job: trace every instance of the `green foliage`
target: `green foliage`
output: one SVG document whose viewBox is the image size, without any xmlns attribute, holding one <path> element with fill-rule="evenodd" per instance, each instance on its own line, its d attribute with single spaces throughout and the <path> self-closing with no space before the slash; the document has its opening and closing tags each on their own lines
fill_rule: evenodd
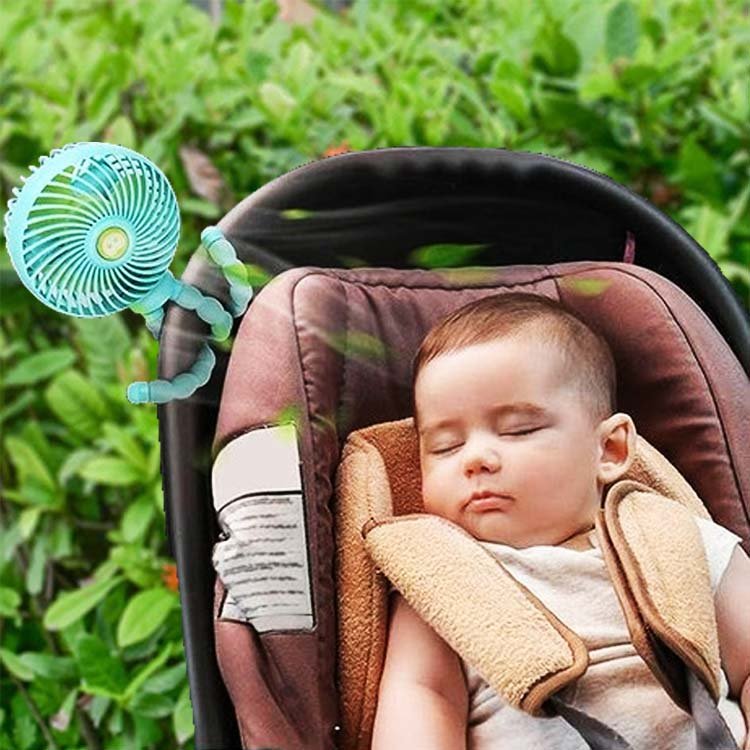
<svg viewBox="0 0 750 750">
<path fill-rule="evenodd" d="M 683 225 L 708 250 L 746 303 L 750 298 L 750 13 L 744 0 L 714 4 L 706 0 L 608 0 L 599 4 L 576 0 L 478 0 L 471 2 L 360 0 L 338 13 L 319 3 L 311 26 L 281 22 L 275 0 L 227 0 L 220 26 L 184 0 L 32 0 L 0 3 L 0 186 L 5 202 L 27 167 L 53 148 L 75 140 L 110 140 L 137 149 L 160 165 L 176 189 L 184 226 L 173 271 L 180 274 L 203 229 L 238 200 L 283 173 L 334 150 L 410 145 L 499 147 L 548 154 L 587 166 L 629 186 Z M 155 407 L 133 407 L 124 399 L 127 382 L 155 377 L 157 346 L 131 312 L 96 321 L 65 318 L 45 308 L 23 288 L 4 251 L 0 255 L 1 477 L 0 548 L 0 748 L 190 748 L 193 732 L 173 564 L 166 556 Z M 470 262 L 481 246 L 432 245 L 414 249 L 414 262 L 445 271 Z M 373 337 L 354 335 L 331 344 L 374 363 L 389 355 Z M 266 271 L 246 268 L 256 289 L 270 280 Z M 306 212 L 291 210 L 288 217 L 304 219 Z M 195 168 L 196 151 L 206 159 Z"/>
</svg>

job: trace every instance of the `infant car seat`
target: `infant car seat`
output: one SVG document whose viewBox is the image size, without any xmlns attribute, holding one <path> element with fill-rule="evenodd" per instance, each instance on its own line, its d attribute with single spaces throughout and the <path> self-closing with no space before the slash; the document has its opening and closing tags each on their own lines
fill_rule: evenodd
<svg viewBox="0 0 750 750">
<path fill-rule="evenodd" d="M 353 430 L 411 416 L 411 359 L 425 331 L 447 312 L 478 297 L 510 290 L 525 290 L 559 299 L 599 328 L 611 344 L 618 369 L 620 409 L 632 413 L 642 435 L 675 465 L 699 494 L 714 519 L 750 542 L 750 321 L 731 288 L 708 255 L 685 231 L 641 198 L 601 174 L 550 157 L 492 149 L 399 148 L 348 154 L 309 164 L 271 182 L 236 206 L 219 224 L 243 260 L 278 275 L 259 293 L 236 330 L 231 352 L 219 352 L 211 380 L 191 398 L 158 406 L 168 535 L 178 569 L 186 651 L 198 748 L 366 748 L 370 732 L 363 696 L 339 695 L 341 663 L 360 665 L 371 682 L 379 676 L 381 653 L 355 655 L 365 635 L 337 644 L 337 618 L 356 622 L 359 609 L 384 607 L 380 591 L 365 602 L 336 589 L 337 563 L 354 560 L 346 576 L 357 579 L 357 537 L 334 527 L 335 479 L 344 441 Z M 160 377 L 171 377 L 192 361 L 201 343 L 200 323 L 174 306 L 167 312 L 160 355 Z M 481 244 L 470 268 L 427 271 L 411 267 L 412 249 L 438 243 Z M 200 258 L 192 259 L 183 279 L 220 298 L 225 293 L 217 273 Z"/>
</svg>

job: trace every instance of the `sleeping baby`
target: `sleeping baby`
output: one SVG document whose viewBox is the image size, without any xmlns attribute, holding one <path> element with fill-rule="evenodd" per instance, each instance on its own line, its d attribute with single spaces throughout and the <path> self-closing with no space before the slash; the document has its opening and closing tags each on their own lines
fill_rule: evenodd
<svg viewBox="0 0 750 750">
<path fill-rule="evenodd" d="M 589 665 L 582 677 L 559 693 L 567 704 L 624 739 L 634 749 L 690 750 L 697 746 L 694 719 L 674 703 L 634 647 L 622 610 L 605 565 L 593 523 L 607 486 L 624 476 L 634 458 L 636 433 L 632 418 L 615 410 L 615 365 L 607 343 L 585 323 L 553 300 L 528 294 L 510 293 L 481 299 L 454 312 L 428 333 L 414 361 L 415 426 L 418 430 L 424 511 L 447 518 L 468 532 L 563 623 L 582 638 L 589 652 Z M 412 749 L 526 750 L 530 747 L 583 750 L 588 747 L 581 734 L 560 716 L 535 717 L 508 704 L 394 591 L 391 601 L 388 641 L 373 732 L 372 750 Z M 750 561 L 738 544 L 739 537 L 717 524 L 697 517 L 711 579 L 721 656 L 720 715 L 740 748 L 750 750 L 746 727 L 750 711 Z"/>
</svg>

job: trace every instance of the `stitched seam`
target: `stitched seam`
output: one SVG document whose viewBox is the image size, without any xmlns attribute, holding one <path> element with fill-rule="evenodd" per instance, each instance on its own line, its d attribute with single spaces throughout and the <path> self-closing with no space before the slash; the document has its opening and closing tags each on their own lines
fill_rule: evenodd
<svg viewBox="0 0 750 750">
<path fill-rule="evenodd" d="M 469 287 L 435 286 L 427 283 L 407 285 L 382 281 L 369 281 L 365 279 L 354 280 L 339 276 L 326 269 L 316 269 L 303 279 L 313 275 L 321 275 L 335 280 L 341 283 L 355 286 L 378 287 L 385 287 L 391 289 L 420 290 L 432 290 L 459 293 L 472 289 L 489 289 L 506 286 L 526 286 L 543 281 L 558 278 L 551 274 L 523 282 L 503 283 L 501 279 L 496 279 L 486 284 L 473 284 Z M 489 267 L 472 267 L 480 270 Z"/>
<path fill-rule="evenodd" d="M 313 486 L 315 482 L 315 473 L 314 457 L 316 453 L 316 439 L 315 430 L 309 420 L 310 404 L 307 373 L 305 367 L 300 340 L 300 333 L 295 309 L 297 286 L 308 276 L 303 276 L 296 280 L 291 291 L 292 322 L 293 326 L 298 359 L 300 366 L 305 404 L 306 421 L 309 427 L 313 461 Z M 307 543 L 307 550 L 315 566 L 315 575 L 309 571 L 313 618 L 316 623 L 314 631 L 315 635 L 318 671 L 321 672 L 322 658 L 322 641 L 319 624 L 315 615 L 317 600 L 315 588 L 311 581 L 316 580 L 318 586 L 322 586 L 322 568 L 319 555 L 319 544 L 312 545 L 308 534 Z M 320 537 L 319 513 L 313 513 L 308 502 L 305 502 L 305 520 L 308 530 L 314 522 L 317 541 Z M 318 680 L 318 706 L 322 705 L 323 698 L 322 691 L 322 680 Z M 322 716 L 318 715 L 318 722 L 322 725 Z M 303 498 L 305 497 L 303 480 Z M 338 715 L 338 704 L 336 710 Z"/>
<path fill-rule="evenodd" d="M 347 383 L 349 356 L 350 311 L 349 299 L 347 294 L 346 285 L 339 279 L 339 285 L 342 290 L 344 295 L 345 311 L 345 321 L 344 332 L 342 373 L 340 382 L 339 397 L 337 408 L 337 414 L 334 415 L 334 423 L 336 427 L 336 436 L 338 440 L 339 424 L 339 419 L 343 419 Z"/>
<path fill-rule="evenodd" d="M 374 639 L 372 634 L 374 623 L 373 613 L 375 604 L 375 583 L 377 572 L 369 557 L 371 570 L 374 574 L 369 576 L 369 583 L 368 590 L 370 605 L 369 609 L 370 615 L 370 622 L 368 644 L 366 657 L 365 686 L 371 685 L 372 675 L 372 656 Z M 363 696 L 360 705 L 357 739 L 357 748 L 361 747 L 363 741 L 366 737 L 364 730 L 364 715 L 365 701 Z M 368 515 L 372 519 L 372 507 L 370 485 L 372 474 L 370 470 L 365 471 L 367 485 L 365 491 Z M 365 460 L 370 464 L 370 457 L 366 454 L 373 450 L 372 445 L 368 443 L 368 450 L 365 454 Z"/>
</svg>

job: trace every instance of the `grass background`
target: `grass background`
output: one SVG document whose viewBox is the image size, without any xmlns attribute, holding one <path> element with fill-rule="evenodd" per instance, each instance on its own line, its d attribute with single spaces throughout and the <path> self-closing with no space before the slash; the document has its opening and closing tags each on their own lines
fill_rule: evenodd
<svg viewBox="0 0 750 750">
<path fill-rule="evenodd" d="M 182 235 L 173 270 L 179 276 L 203 229 L 253 190 L 296 166 L 342 151 L 406 145 L 499 147 L 554 155 L 595 169 L 632 188 L 680 223 L 716 260 L 746 306 L 750 303 L 750 3 L 743 0 L 653 0 L 606 2 L 555 0 L 531 4 L 523 0 L 378 0 L 311 4 L 268 0 L 227 1 L 214 17 L 182 0 L 20 0 L 0 4 L 0 183 L 4 200 L 40 155 L 71 141 L 104 140 L 135 148 L 157 163 L 175 187 L 182 214 Z M 4 251 L 0 253 L 2 488 L 0 513 L 0 749 L 77 748 L 191 748 L 193 731 L 184 660 L 175 567 L 166 552 L 155 406 L 131 407 L 124 398 L 127 382 L 155 377 L 158 346 L 131 312 L 89 321 L 63 317 L 42 306 L 21 286 Z"/>
</svg>

